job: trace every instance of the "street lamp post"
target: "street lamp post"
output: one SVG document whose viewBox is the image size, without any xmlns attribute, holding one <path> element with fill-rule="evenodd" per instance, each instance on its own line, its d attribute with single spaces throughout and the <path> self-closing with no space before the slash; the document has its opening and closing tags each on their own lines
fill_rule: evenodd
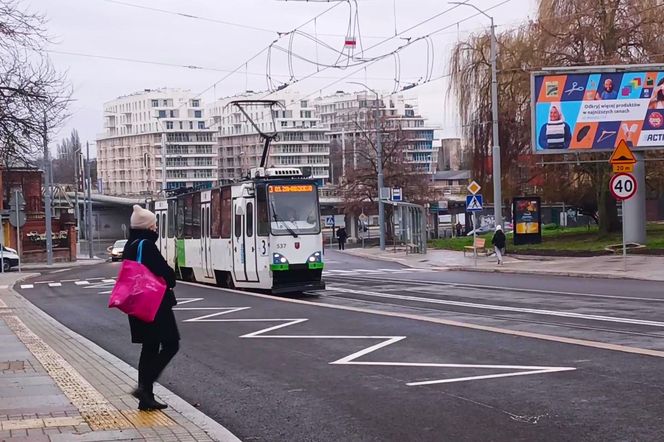
<svg viewBox="0 0 664 442">
<path fill-rule="evenodd" d="M 379 211 L 379 242 L 381 251 L 385 251 L 385 216 L 384 203 L 381 195 L 384 184 L 384 179 L 382 159 L 382 136 L 380 128 L 380 123 L 379 119 L 380 115 L 380 94 L 365 84 L 360 82 L 349 82 L 349 83 L 359 85 L 374 93 L 376 96 L 376 108 L 375 125 L 376 137 L 377 159 L 377 179 Z"/>
<path fill-rule="evenodd" d="M 471 7 L 486 17 L 490 19 L 491 27 L 491 43 L 490 52 L 492 76 L 491 95 L 492 106 L 493 140 L 492 154 L 493 164 L 494 207 L 495 225 L 502 225 L 503 221 L 502 216 L 502 201 L 501 178 L 501 163 L 499 139 L 498 108 L 497 73 L 497 40 L 495 31 L 494 18 L 473 4 L 454 1 L 448 2 L 452 4 Z"/>
</svg>

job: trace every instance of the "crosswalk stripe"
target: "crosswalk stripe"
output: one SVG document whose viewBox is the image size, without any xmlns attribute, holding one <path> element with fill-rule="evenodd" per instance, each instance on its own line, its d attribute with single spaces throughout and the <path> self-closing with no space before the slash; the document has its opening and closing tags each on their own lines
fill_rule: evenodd
<svg viewBox="0 0 664 442">
<path fill-rule="evenodd" d="M 87 285 L 90 283 L 87 281 L 76 281 L 75 284 L 80 286 L 81 285 Z"/>
<path fill-rule="evenodd" d="M 63 284 L 56 282 L 52 282 L 54 283 L 48 283 L 49 287 L 61 287 L 62 285 Z"/>
<path fill-rule="evenodd" d="M 25 284 L 21 285 L 21 288 L 24 289 L 30 289 L 34 288 L 34 285 L 32 284 Z"/>
<path fill-rule="evenodd" d="M 105 283 L 115 283 L 115 279 L 103 279 L 102 282 Z"/>
</svg>

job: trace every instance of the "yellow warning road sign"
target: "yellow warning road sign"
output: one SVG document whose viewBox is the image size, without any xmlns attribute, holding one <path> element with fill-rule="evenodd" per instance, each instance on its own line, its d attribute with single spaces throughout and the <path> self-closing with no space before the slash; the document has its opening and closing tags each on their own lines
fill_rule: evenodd
<svg viewBox="0 0 664 442">
<path fill-rule="evenodd" d="M 609 163 L 612 165 L 632 165 L 637 162 L 636 158 L 633 153 L 630 149 L 625 140 L 621 140 L 613 152 L 610 158 Z"/>
<path fill-rule="evenodd" d="M 613 169 L 613 173 L 632 173 L 634 170 L 634 164 L 614 164 L 612 165 Z"/>
</svg>

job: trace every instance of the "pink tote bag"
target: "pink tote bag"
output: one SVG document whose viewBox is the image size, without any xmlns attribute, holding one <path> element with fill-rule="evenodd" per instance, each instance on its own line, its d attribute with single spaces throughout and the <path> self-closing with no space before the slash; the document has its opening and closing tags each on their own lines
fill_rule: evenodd
<svg viewBox="0 0 664 442">
<path fill-rule="evenodd" d="M 108 308 L 117 308 L 127 314 L 149 323 L 153 322 L 165 294 L 167 287 L 164 278 L 154 275 L 142 262 L 142 250 L 144 239 L 139 243 L 136 261 L 127 260 L 123 261 L 116 283 L 109 299 Z"/>
</svg>

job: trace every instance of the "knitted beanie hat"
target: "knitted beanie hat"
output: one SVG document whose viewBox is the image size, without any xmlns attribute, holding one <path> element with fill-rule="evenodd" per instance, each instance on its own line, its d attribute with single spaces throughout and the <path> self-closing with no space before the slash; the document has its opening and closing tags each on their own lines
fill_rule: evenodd
<svg viewBox="0 0 664 442">
<path fill-rule="evenodd" d="M 140 229 L 145 230 L 149 229 L 156 224 L 157 220 L 155 214 L 148 210 L 143 208 L 138 205 L 133 205 L 133 212 L 130 219 L 130 224 L 132 229 Z"/>
</svg>

